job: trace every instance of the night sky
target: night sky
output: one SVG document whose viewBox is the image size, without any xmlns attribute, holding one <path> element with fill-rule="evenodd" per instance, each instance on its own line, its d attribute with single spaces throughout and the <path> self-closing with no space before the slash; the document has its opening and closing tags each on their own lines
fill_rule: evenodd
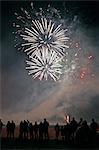
<svg viewBox="0 0 99 150">
<path fill-rule="evenodd" d="M 84 81 L 68 84 L 65 82 L 58 83 L 50 80 L 44 81 L 39 81 L 38 79 L 34 79 L 30 76 L 28 76 L 28 72 L 25 68 L 25 60 L 27 56 L 23 53 L 17 50 L 14 46 L 15 45 L 13 31 L 14 30 L 12 24 L 16 19 L 14 13 L 16 12 L 20 12 L 20 8 L 23 7 L 28 10 L 30 6 L 30 2 L 24 1 L 18 2 L 20 1 L 2 1 L 1 4 L 1 98 L 2 114 L 0 117 L 5 121 L 12 119 L 17 121 L 17 122 L 24 119 L 28 119 L 32 121 L 36 120 L 39 121 L 45 117 L 52 122 L 57 121 L 62 122 L 65 114 L 68 114 L 78 119 L 81 117 L 83 117 L 89 121 L 90 121 L 93 116 L 99 122 L 99 2 L 97 1 L 91 2 L 93 1 L 74 1 L 76 2 L 70 1 L 52 1 L 54 2 L 48 1 L 34 1 L 34 6 L 37 10 L 39 7 L 46 8 L 48 4 L 57 9 L 60 9 L 61 13 L 64 13 L 64 7 L 69 11 L 69 17 L 78 16 L 79 22 L 75 31 L 75 39 L 78 39 L 81 43 L 85 51 L 91 52 L 94 58 L 92 66 L 92 70 L 94 75 L 94 78 L 89 77 Z"/>
</svg>

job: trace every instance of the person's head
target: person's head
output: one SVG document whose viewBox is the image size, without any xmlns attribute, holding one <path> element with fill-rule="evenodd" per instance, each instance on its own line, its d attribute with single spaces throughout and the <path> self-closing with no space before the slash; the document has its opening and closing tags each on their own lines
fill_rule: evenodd
<svg viewBox="0 0 99 150">
<path fill-rule="evenodd" d="M 82 124 L 84 126 L 88 125 L 87 124 L 87 121 L 85 119 Z"/>
<path fill-rule="evenodd" d="M 44 121 L 46 121 L 46 118 L 44 118 Z"/>
<path fill-rule="evenodd" d="M 92 117 L 92 122 L 94 122 L 94 119 Z"/>
<path fill-rule="evenodd" d="M 80 121 L 83 121 L 83 118 L 80 118 Z"/>
</svg>

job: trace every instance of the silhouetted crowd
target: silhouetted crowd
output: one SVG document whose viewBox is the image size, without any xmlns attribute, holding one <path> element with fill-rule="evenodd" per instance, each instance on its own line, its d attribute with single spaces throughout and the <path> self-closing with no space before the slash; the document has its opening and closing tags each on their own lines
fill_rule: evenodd
<svg viewBox="0 0 99 150">
<path fill-rule="evenodd" d="M 39 140 L 37 139 L 41 140 L 46 139 L 44 140 L 49 139 L 48 129 L 49 127 L 49 123 L 46 119 L 46 117 L 42 123 L 41 121 L 38 125 L 36 121 L 34 125 L 33 125 L 31 121 L 30 123 L 27 119 L 27 121 L 25 120 L 20 122 L 19 129 L 19 138 L 22 139 L 32 139 Z M 13 138 L 14 140 L 15 134 L 15 130 L 16 126 L 13 120 L 12 122 L 8 121 L 6 127 L 7 138 Z M 0 133 L 2 130 L 2 128 L 4 125 L 0 119 Z"/>
<path fill-rule="evenodd" d="M 69 124 L 67 121 L 66 125 L 60 127 L 58 124 L 58 122 L 55 127 L 56 135 L 56 139 L 58 140 L 60 133 L 61 131 L 61 136 L 64 141 L 69 144 L 70 143 L 74 143 L 78 145 L 79 143 L 79 145 L 94 144 L 98 141 L 96 140 L 99 140 L 99 136 L 97 132 L 98 128 L 99 127 L 97 121 L 96 123 L 94 119 L 92 119 L 92 123 L 91 121 L 90 125 L 88 125 L 86 120 L 83 120 L 83 118 L 80 118 L 80 121 L 78 122 L 74 119 L 76 118 L 72 118 L 72 119 Z"/>
<path fill-rule="evenodd" d="M 30 122 L 27 120 L 26 122 L 25 120 L 20 122 L 20 128 L 19 137 L 22 138 L 29 138 L 29 136 L 31 140 L 32 139 L 39 140 L 37 139 L 41 140 L 45 139 L 49 139 L 48 129 L 49 125 L 49 123 L 45 118 L 44 121 L 39 123 L 38 125 L 36 121 L 34 125 Z"/>
<path fill-rule="evenodd" d="M 97 140 L 97 136 L 99 137 L 98 133 L 97 132 L 98 126 L 99 128 L 97 121 L 96 123 L 94 119 L 92 119 L 92 121 L 89 126 L 87 122 L 87 121 L 82 119 L 81 117 L 79 122 L 78 122 L 74 119 L 76 118 L 71 118 L 73 119 L 69 122 L 66 122 L 66 124 L 61 126 L 57 123 L 54 127 L 55 134 L 56 138 L 54 138 L 58 141 L 60 138 L 60 136 L 62 140 L 69 144 L 69 143 L 82 144 L 86 144 L 91 143 L 95 144 L 95 143 Z M 19 138 L 22 139 L 26 139 L 41 140 L 39 141 L 45 140 L 49 140 L 49 123 L 45 118 L 44 121 L 39 123 L 39 124 L 36 122 L 33 124 L 27 120 L 21 121 L 19 127 Z M 13 120 L 12 122 L 8 121 L 6 127 L 7 138 L 13 138 L 14 140 L 15 134 L 15 130 L 16 126 Z M 0 119 L 0 133 L 1 133 L 3 125 L 4 125 Z"/>
</svg>

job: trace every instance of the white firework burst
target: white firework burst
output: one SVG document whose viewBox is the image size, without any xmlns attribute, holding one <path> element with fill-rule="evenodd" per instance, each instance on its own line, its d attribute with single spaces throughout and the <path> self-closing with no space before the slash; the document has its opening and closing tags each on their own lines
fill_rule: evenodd
<svg viewBox="0 0 99 150">
<path fill-rule="evenodd" d="M 42 50 L 42 54 L 40 51 L 39 54 L 36 54 L 35 57 L 31 56 L 28 57 L 32 60 L 27 60 L 26 62 L 28 66 L 25 68 L 30 71 L 28 73 L 29 75 L 33 75 L 33 78 L 37 78 L 38 76 L 39 80 L 45 79 L 46 80 L 50 77 L 55 81 L 59 79 L 60 75 L 61 73 L 62 75 L 62 71 L 61 69 L 62 67 L 61 62 L 61 58 L 57 56 L 57 53 L 53 51 L 49 52 L 44 48 Z"/>
<path fill-rule="evenodd" d="M 55 23 L 51 22 L 53 21 L 51 20 L 48 21 L 46 18 L 42 18 L 39 20 L 35 20 L 33 21 L 32 19 L 32 23 L 31 28 L 26 27 L 24 31 L 24 32 L 25 33 L 20 35 L 25 42 L 25 43 L 22 44 L 23 47 L 25 47 L 24 53 L 25 52 L 28 54 L 26 55 L 30 55 L 34 56 L 39 50 L 42 51 L 42 49 L 48 49 L 48 51 L 54 51 L 60 55 L 64 55 L 67 47 L 68 48 L 70 47 L 67 44 L 68 39 L 69 41 L 69 37 L 66 36 L 66 33 L 67 29 L 65 30 L 61 28 L 62 24 L 56 26 Z"/>
</svg>

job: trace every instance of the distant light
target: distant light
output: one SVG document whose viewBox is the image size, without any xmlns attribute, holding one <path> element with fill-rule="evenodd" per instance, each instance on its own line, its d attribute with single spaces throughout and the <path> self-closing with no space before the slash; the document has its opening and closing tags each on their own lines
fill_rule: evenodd
<svg viewBox="0 0 99 150">
<path fill-rule="evenodd" d="M 93 55 L 89 55 L 88 58 L 89 60 L 93 59 Z"/>
</svg>

